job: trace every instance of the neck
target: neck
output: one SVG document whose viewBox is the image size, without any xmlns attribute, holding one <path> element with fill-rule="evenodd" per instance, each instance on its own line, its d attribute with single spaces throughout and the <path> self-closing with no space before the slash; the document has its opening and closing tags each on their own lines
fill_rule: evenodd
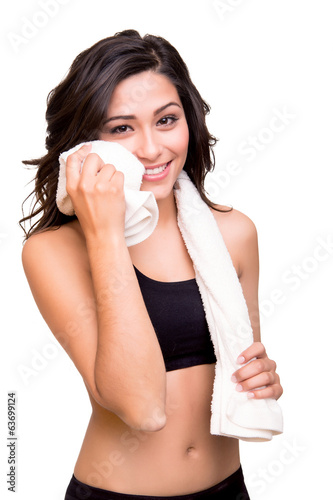
<svg viewBox="0 0 333 500">
<path fill-rule="evenodd" d="M 177 219 L 177 209 L 176 202 L 172 191 L 168 197 L 157 201 L 159 212 L 158 226 L 161 227 L 165 226 L 171 222 L 175 222 Z"/>
</svg>

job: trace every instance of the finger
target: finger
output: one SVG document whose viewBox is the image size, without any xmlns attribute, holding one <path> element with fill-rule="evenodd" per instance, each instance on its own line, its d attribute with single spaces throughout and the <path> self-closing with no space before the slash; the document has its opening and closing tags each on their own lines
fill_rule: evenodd
<svg viewBox="0 0 333 500">
<path fill-rule="evenodd" d="M 269 386 L 265 388 L 254 390 L 247 393 L 247 397 L 250 399 L 261 399 L 272 398 L 276 400 L 280 398 L 283 392 L 283 391 L 282 387 L 278 384 L 274 384 Z"/>
<path fill-rule="evenodd" d="M 115 195 L 120 195 L 120 193 L 124 199 L 124 176 L 123 172 L 117 171 L 116 170 L 112 178 L 111 187 L 111 192 Z"/>
<path fill-rule="evenodd" d="M 123 201 L 125 197 L 124 190 L 124 176 L 122 172 L 117 171 L 109 165 L 110 168 L 103 168 L 100 173 L 97 174 L 97 180 L 95 186 L 96 191 L 100 193 L 107 193 L 114 198 L 116 198 L 120 201 Z M 103 174 L 105 179 L 99 179 Z"/>
<path fill-rule="evenodd" d="M 124 184 L 124 176 L 123 172 L 119 171 L 115 171 L 115 172 L 112 179 L 113 182 L 118 189 L 123 190 Z"/>
<path fill-rule="evenodd" d="M 237 359 L 238 364 L 242 364 L 246 363 L 252 359 L 256 357 L 264 357 L 266 354 L 266 350 L 264 346 L 261 342 L 254 342 L 245 350 L 241 353 Z"/>
<path fill-rule="evenodd" d="M 268 358 L 262 359 L 255 359 L 243 367 L 233 373 L 232 377 L 232 381 L 240 383 L 244 380 L 251 378 L 260 374 L 264 372 L 274 371 L 274 365 L 272 361 Z"/>
<path fill-rule="evenodd" d="M 91 149 L 92 143 L 87 143 L 89 144 L 84 144 L 83 146 L 73 153 L 69 155 L 67 159 L 66 166 L 70 168 L 77 168 L 78 165 L 81 168 L 82 161 L 83 162 L 89 153 Z"/>
<path fill-rule="evenodd" d="M 111 180 L 113 176 L 116 171 L 114 165 L 108 164 L 104 164 L 101 168 L 97 173 L 97 180 L 96 184 L 107 182 Z"/>
<path fill-rule="evenodd" d="M 80 175 L 82 163 L 88 154 L 91 148 L 91 143 L 83 145 L 80 149 L 68 156 L 66 163 L 66 182 L 68 186 L 71 182 L 76 181 L 80 178 Z"/>
<path fill-rule="evenodd" d="M 271 372 L 263 372 L 258 375 L 242 381 L 237 384 L 235 388 L 238 392 L 243 392 L 247 391 L 254 390 L 272 385 L 274 385 L 277 381 L 275 375 Z"/>
<path fill-rule="evenodd" d="M 81 177 L 81 181 L 83 185 L 85 184 L 90 185 L 90 183 L 94 181 L 94 178 L 104 165 L 104 163 L 100 156 L 96 153 L 89 153 L 86 157 L 82 166 Z"/>
</svg>

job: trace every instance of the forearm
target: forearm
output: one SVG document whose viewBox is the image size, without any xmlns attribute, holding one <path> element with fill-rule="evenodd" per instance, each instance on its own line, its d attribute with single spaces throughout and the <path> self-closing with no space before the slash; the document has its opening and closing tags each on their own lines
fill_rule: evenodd
<svg viewBox="0 0 333 500">
<path fill-rule="evenodd" d="M 93 238 L 87 245 L 97 308 L 98 337 L 95 364 L 95 378 L 96 388 L 108 408 L 122 418 L 125 422 L 134 427 L 156 430 L 164 425 L 164 410 L 166 387 L 166 376 L 164 363 L 160 347 L 144 303 L 129 253 L 123 238 Z"/>
</svg>

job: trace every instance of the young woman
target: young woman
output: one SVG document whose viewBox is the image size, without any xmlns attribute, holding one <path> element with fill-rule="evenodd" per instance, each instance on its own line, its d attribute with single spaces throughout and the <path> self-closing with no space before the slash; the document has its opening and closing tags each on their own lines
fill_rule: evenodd
<svg viewBox="0 0 333 500">
<path fill-rule="evenodd" d="M 104 499 L 215 498 L 244 500 L 248 498 L 240 464 L 238 439 L 210 434 L 209 428 L 215 357 L 205 318 L 192 263 L 178 228 L 173 186 L 182 168 L 186 171 L 203 199 L 211 208 L 236 269 L 252 320 L 255 342 L 238 356 L 239 368 L 234 374 L 235 390 L 246 391 L 253 398 L 280 398 L 282 390 L 274 361 L 269 359 L 260 340 L 258 317 L 258 255 L 256 229 L 251 220 L 237 210 L 214 205 L 206 198 L 203 185 L 206 173 L 214 167 L 212 148 L 216 141 L 206 128 L 205 116 L 210 110 L 191 81 L 186 66 L 175 49 L 164 39 L 149 35 L 142 38 L 135 30 L 128 30 L 99 42 L 76 57 L 67 76 L 49 95 L 46 117 L 48 125 L 47 153 L 43 158 L 25 163 L 37 165 L 35 211 L 20 222 L 42 214 L 27 234 L 22 256 L 25 273 L 41 314 L 82 375 L 92 406 L 92 414 L 65 499 Z M 159 208 L 158 224 L 151 236 L 141 243 L 127 248 L 124 236 L 125 205 L 122 174 L 90 151 L 89 141 L 97 139 L 118 142 L 136 156 L 145 168 L 141 189 L 153 192 Z M 58 158 L 61 153 L 82 142 L 88 143 L 67 159 L 67 189 L 77 215 L 69 217 L 60 213 L 55 203 L 58 174 Z M 163 336 L 180 338 L 182 347 L 174 353 L 163 344 Z M 195 330 L 193 338 L 185 334 Z"/>
</svg>

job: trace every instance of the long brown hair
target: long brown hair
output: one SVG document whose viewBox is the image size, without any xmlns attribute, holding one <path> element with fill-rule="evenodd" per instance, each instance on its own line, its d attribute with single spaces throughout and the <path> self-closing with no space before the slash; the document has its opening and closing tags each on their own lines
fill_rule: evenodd
<svg viewBox="0 0 333 500">
<path fill-rule="evenodd" d="M 135 74 L 150 70 L 168 77 L 176 88 L 184 109 L 189 129 L 189 140 L 188 153 L 184 168 L 195 185 L 201 197 L 210 207 L 214 208 L 213 203 L 205 196 L 204 181 L 207 173 L 213 170 L 215 165 L 215 156 L 212 148 L 218 140 L 208 132 L 205 119 L 211 108 L 202 98 L 190 78 L 188 68 L 175 48 L 164 38 L 148 34 L 143 37 L 135 30 L 126 30 L 98 42 L 78 55 L 72 64 L 67 75 L 62 82 L 49 93 L 47 100 L 47 109 L 46 114 L 47 128 L 46 145 L 47 153 L 43 158 L 24 161 L 24 165 L 32 165 L 38 168 L 35 178 L 35 188 L 23 202 L 22 207 L 30 196 L 35 195 L 35 202 L 29 215 L 21 219 L 19 223 L 25 234 L 25 240 L 33 234 L 51 227 L 55 229 L 77 217 L 61 214 L 56 204 L 56 193 L 59 169 L 58 158 L 61 153 L 82 142 L 97 140 L 102 123 L 105 119 L 109 102 L 114 89 L 122 80 Z M 22 224 L 41 214 L 39 220 L 33 224 L 27 233 Z"/>
</svg>

